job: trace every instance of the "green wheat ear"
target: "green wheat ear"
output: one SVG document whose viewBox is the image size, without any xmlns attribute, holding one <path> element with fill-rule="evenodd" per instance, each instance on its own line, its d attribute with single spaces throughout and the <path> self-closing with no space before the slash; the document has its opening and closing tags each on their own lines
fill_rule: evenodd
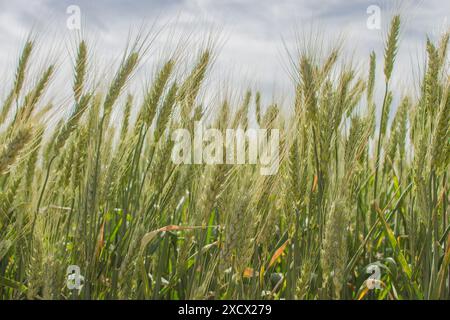
<svg viewBox="0 0 450 320">
<path fill-rule="evenodd" d="M 32 127 L 28 126 L 26 127 L 19 128 L 10 141 L 5 145 L 3 149 L 0 153 L 0 174 L 5 173 L 11 165 L 12 165 L 16 162 L 20 153 L 25 147 L 32 137 Z"/>
<path fill-rule="evenodd" d="M 189 117 L 192 110 L 194 106 L 195 100 L 199 92 L 201 85 L 205 78 L 208 67 L 212 58 L 212 54 L 209 50 L 205 50 L 201 55 L 192 71 L 183 83 L 182 83 L 178 92 L 177 100 L 181 103 L 181 114 L 183 121 L 186 121 Z"/>
<path fill-rule="evenodd" d="M 130 115 L 133 104 L 133 95 L 131 94 L 127 94 L 123 116 L 123 118 L 121 128 L 120 141 L 124 141 L 128 133 Z"/>
<path fill-rule="evenodd" d="M 450 121 L 450 92 L 448 86 L 447 86 L 442 98 L 441 104 L 437 116 L 437 121 L 434 132 L 433 132 L 431 148 L 431 166 L 436 168 L 436 170 L 440 172 L 444 170 L 448 165 L 449 155 L 448 155 L 450 135 L 450 129 L 449 125 Z"/>
<path fill-rule="evenodd" d="M 173 110 L 175 104 L 178 87 L 176 83 L 173 83 L 168 92 L 161 107 L 158 118 L 156 123 L 155 132 L 155 142 L 159 141 L 164 131 L 168 125 L 172 114 Z"/>
<path fill-rule="evenodd" d="M 28 120 L 48 85 L 54 72 L 55 68 L 52 64 L 46 70 L 38 82 L 35 87 L 30 93 L 25 96 L 24 106 L 19 110 L 19 114 L 18 118 L 22 118 L 24 121 Z"/>
<path fill-rule="evenodd" d="M 75 76 L 73 85 L 73 89 L 75 100 L 78 102 L 82 93 L 86 74 L 87 58 L 87 47 L 86 43 L 83 39 L 79 45 L 78 49 L 77 58 L 75 64 Z"/>
<path fill-rule="evenodd" d="M 77 126 L 80 119 L 84 112 L 86 111 L 91 100 L 92 94 L 82 95 L 79 102 L 76 105 L 75 109 L 72 114 L 69 118 L 66 123 L 63 124 L 59 131 L 55 134 L 54 139 L 54 143 L 51 156 L 59 154 L 59 152 L 64 146 L 66 142 L 69 138 L 73 131 L 77 130 Z"/>
<path fill-rule="evenodd" d="M 137 52 L 134 52 L 129 55 L 121 65 L 109 89 L 108 93 L 106 97 L 103 105 L 104 113 L 104 118 L 108 120 L 114 104 L 119 96 L 121 91 L 125 85 L 127 80 L 136 67 L 138 63 L 139 55 Z M 106 125 L 108 122 L 106 120 Z"/>
<path fill-rule="evenodd" d="M 20 93 L 23 86 L 24 81 L 27 67 L 29 59 L 31 55 L 34 44 L 32 41 L 27 41 L 21 54 L 16 72 L 14 84 L 12 89 L 0 111 L 0 124 L 3 123 L 9 112 L 13 103 L 14 99 L 18 99 Z"/>
<path fill-rule="evenodd" d="M 261 125 L 261 95 L 259 91 L 256 94 L 255 99 L 255 103 L 256 107 L 255 111 L 256 119 L 258 125 Z"/>
<path fill-rule="evenodd" d="M 164 65 L 159 72 L 155 80 L 150 89 L 146 95 L 140 112 L 138 120 L 138 124 L 145 124 L 148 128 L 152 123 L 157 111 L 158 104 L 161 99 L 161 97 L 176 63 L 172 60 L 168 60 Z"/>
<path fill-rule="evenodd" d="M 304 100 L 306 105 L 307 117 L 309 121 L 315 122 L 317 117 L 317 113 L 316 106 L 317 102 L 316 93 L 315 81 L 313 71 L 313 67 L 311 63 L 307 57 L 302 57 L 300 64 L 300 72 L 302 83 L 302 92 L 304 96 Z"/>
<path fill-rule="evenodd" d="M 387 83 L 390 79 L 392 74 L 394 64 L 398 49 L 398 44 L 400 28 L 400 16 L 396 14 L 393 18 L 391 22 L 391 26 L 386 44 L 385 51 L 385 61 L 384 72 Z"/>
<path fill-rule="evenodd" d="M 446 31 L 448 32 L 444 33 L 440 40 L 439 45 L 439 58 L 441 66 L 445 64 L 447 56 L 449 40 L 450 40 L 450 31 Z"/>
<path fill-rule="evenodd" d="M 373 52 L 370 55 L 370 64 L 368 81 L 367 86 L 367 100 L 369 104 L 371 104 L 373 100 L 373 96 L 375 84 L 375 80 L 376 60 L 376 56 L 375 52 L 371 51 Z"/>
</svg>

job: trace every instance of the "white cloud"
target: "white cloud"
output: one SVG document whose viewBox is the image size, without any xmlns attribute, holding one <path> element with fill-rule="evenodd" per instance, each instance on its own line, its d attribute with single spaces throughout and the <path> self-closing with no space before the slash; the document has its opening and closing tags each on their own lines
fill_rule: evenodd
<svg viewBox="0 0 450 320">
<path fill-rule="evenodd" d="M 0 41 L 2 45 L 0 70 L 9 70 L 14 65 L 17 53 L 27 32 L 34 26 L 42 26 L 45 31 L 56 31 L 58 39 L 65 42 L 73 36 L 65 29 L 66 9 L 69 4 L 79 5 L 82 11 L 85 32 L 95 38 L 96 57 L 103 61 L 119 56 L 126 43 L 126 37 L 131 25 L 137 26 L 146 21 L 151 24 L 157 16 L 161 24 L 167 20 L 178 21 L 178 29 L 185 31 L 200 20 L 205 26 L 212 24 L 223 28 L 227 40 L 220 53 L 216 66 L 217 70 L 230 70 L 230 65 L 238 72 L 243 71 L 250 85 L 258 85 L 267 96 L 271 97 L 274 84 L 279 88 L 289 88 L 290 80 L 280 61 L 280 57 L 283 53 L 282 37 L 289 46 L 293 46 L 295 28 L 307 33 L 314 26 L 318 26 L 325 38 L 334 37 L 342 33 L 346 35 L 346 43 L 355 57 L 363 62 L 367 61 L 371 49 L 377 50 L 381 71 L 382 46 L 383 35 L 387 30 L 371 31 L 366 28 L 366 8 L 372 4 L 379 4 L 382 8 L 383 26 L 387 25 L 387 18 L 395 8 L 391 1 L 343 0 L 318 1 L 314 0 L 288 0 L 284 1 L 258 0 L 239 1 L 235 0 L 179 0 L 173 1 L 157 0 L 147 1 L 141 0 L 130 2 L 115 0 L 99 0 L 95 1 L 81 0 L 13 1 L 0 0 Z M 405 5 L 404 1 L 397 2 L 407 20 L 402 33 L 402 46 L 398 58 L 398 69 L 403 77 L 406 72 L 410 72 L 411 61 L 422 48 L 426 33 L 431 33 L 444 23 L 445 18 L 450 9 L 450 1 L 430 0 L 425 1 L 413 0 Z"/>
</svg>

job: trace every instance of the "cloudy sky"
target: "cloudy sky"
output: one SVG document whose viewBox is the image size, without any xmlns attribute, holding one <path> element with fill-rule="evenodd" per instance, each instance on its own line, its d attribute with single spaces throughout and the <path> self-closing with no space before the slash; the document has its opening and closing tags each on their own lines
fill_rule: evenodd
<svg viewBox="0 0 450 320">
<path fill-rule="evenodd" d="M 284 0 L 137 0 L 133 1 L 113 0 L 0 0 L 0 75 L 8 76 L 13 70 L 18 54 L 26 36 L 32 28 L 41 34 L 41 52 L 59 42 L 63 50 L 67 50 L 67 43 L 74 39 L 74 31 L 67 30 L 66 21 L 69 16 L 66 11 L 69 5 L 76 5 L 80 8 L 83 24 L 83 31 L 95 46 L 96 56 L 101 62 L 119 56 L 126 44 L 126 37 L 131 28 L 137 28 L 143 24 L 151 25 L 157 20 L 157 26 L 168 25 L 182 34 L 193 30 L 195 34 L 207 30 L 221 30 L 221 44 L 215 69 L 252 87 L 257 87 L 269 98 L 276 92 L 288 92 L 292 86 L 286 68 L 286 53 L 283 43 L 290 49 L 294 48 L 299 35 L 307 35 L 312 30 L 319 31 L 326 43 L 343 35 L 349 54 L 362 64 L 367 61 L 369 53 L 374 49 L 382 57 L 383 41 L 391 15 L 398 10 L 403 14 L 405 22 L 403 26 L 401 47 L 398 58 L 398 74 L 411 76 L 411 64 L 416 64 L 421 59 L 426 35 L 434 37 L 444 28 L 448 28 L 447 16 L 450 12 L 450 1 L 434 0 Z M 366 23 L 369 16 L 366 9 L 371 5 L 378 5 L 381 9 L 381 30 L 369 30 Z M 158 40 L 159 45 L 167 41 L 162 33 Z M 399 87 L 409 86 L 394 79 Z"/>
</svg>

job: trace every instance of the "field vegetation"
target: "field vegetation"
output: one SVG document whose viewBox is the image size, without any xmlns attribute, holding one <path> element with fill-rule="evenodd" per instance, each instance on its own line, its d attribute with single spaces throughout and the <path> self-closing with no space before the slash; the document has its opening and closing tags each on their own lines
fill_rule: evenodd
<svg viewBox="0 0 450 320">
<path fill-rule="evenodd" d="M 27 40 L 20 55 L 13 83 L 2 83 L 4 99 L 0 101 L 0 299 L 400 299 L 450 299 L 450 216 L 449 212 L 450 110 L 448 32 L 436 43 L 426 39 L 426 60 L 421 68 L 419 92 L 396 92 L 391 80 L 395 72 L 401 22 L 399 15 L 392 19 L 383 54 L 372 53 L 363 64 L 366 68 L 356 68 L 357 63 L 341 63 L 342 50 L 339 46 L 320 53 L 305 49 L 291 55 L 294 98 L 292 105 L 273 103 L 265 106 L 258 90 L 243 90 L 240 102 L 225 97 L 214 105 L 204 102 L 203 90 L 208 90 L 208 76 L 216 53 L 210 44 L 188 58 L 193 62 L 185 69 L 185 58 L 174 52 L 159 66 L 142 94 L 128 90 L 146 51 L 145 36 L 130 44 L 112 78 L 96 77 L 87 40 L 78 41 L 73 63 L 73 79 L 66 79 L 72 90 L 65 107 L 70 112 L 55 125 L 48 125 L 56 109 L 45 93 L 58 70 L 56 63 L 47 65 L 40 74 L 30 74 L 30 66 L 42 62 L 33 60 L 37 42 L 32 37 Z M 170 160 L 173 144 L 171 133 L 178 128 L 193 130 L 194 122 L 208 118 L 208 126 L 222 130 L 255 127 L 280 130 L 280 166 L 276 175 L 260 175 L 259 165 L 176 165 Z M 67 267 L 78 265 L 84 278 L 82 289 L 69 290 L 67 286 Z M 371 290 L 368 270 L 375 269 L 380 270 L 380 278 L 371 283 L 379 288 Z M 381 83 L 383 92 L 382 100 L 374 92 Z M 377 72 L 376 63 L 383 63 L 383 73 Z"/>
</svg>

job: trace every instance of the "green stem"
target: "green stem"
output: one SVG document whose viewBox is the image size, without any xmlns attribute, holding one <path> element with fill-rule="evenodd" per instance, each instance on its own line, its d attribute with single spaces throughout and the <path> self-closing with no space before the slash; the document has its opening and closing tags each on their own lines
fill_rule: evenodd
<svg viewBox="0 0 450 320">
<path fill-rule="evenodd" d="M 377 196 L 377 195 L 378 173 L 381 150 L 382 132 L 382 125 L 384 121 L 385 111 L 388 93 L 388 82 L 386 82 L 385 91 L 382 108 L 381 113 L 380 125 L 378 138 L 377 147 L 376 159 L 375 166 L 375 171 L 374 192 L 374 200 L 376 200 Z"/>
</svg>

